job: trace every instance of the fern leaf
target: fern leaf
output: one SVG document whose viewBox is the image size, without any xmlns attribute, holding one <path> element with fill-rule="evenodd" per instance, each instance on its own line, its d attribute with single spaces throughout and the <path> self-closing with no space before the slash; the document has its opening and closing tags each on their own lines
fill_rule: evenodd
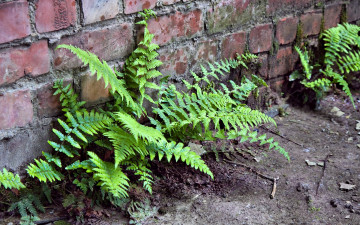
<svg viewBox="0 0 360 225">
<path fill-rule="evenodd" d="M 6 189 L 10 189 L 14 188 L 20 190 L 18 189 L 26 188 L 24 184 L 22 183 L 18 174 L 15 175 L 4 168 L 3 167 L 3 172 L 0 171 L 0 187 L 2 186 Z"/>
<path fill-rule="evenodd" d="M 39 160 L 35 159 L 35 161 L 36 165 L 31 163 L 26 170 L 28 174 L 32 177 L 37 177 L 40 181 L 45 182 L 49 181 L 52 182 L 56 180 L 61 180 L 61 179 L 63 176 L 60 172 L 56 171 L 51 165 L 41 159 Z"/>
</svg>

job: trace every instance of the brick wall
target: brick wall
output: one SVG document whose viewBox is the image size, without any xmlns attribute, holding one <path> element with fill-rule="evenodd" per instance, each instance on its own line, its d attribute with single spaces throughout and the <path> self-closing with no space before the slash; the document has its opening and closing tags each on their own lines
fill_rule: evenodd
<svg viewBox="0 0 360 225">
<path fill-rule="evenodd" d="M 52 95 L 52 83 L 61 78 L 72 84 L 82 99 L 88 101 L 91 106 L 107 100 L 109 96 L 108 90 L 103 89 L 103 84 L 90 77 L 87 68 L 82 68 L 79 60 L 67 51 L 54 49 L 59 43 L 71 44 L 96 53 L 100 58 L 108 61 L 112 65 L 121 65 L 134 48 L 141 33 L 139 26 L 135 25 L 138 12 L 145 8 L 151 8 L 157 12 L 158 18 L 149 21 L 149 30 L 155 34 L 155 42 L 161 46 L 159 59 L 164 62 L 161 71 L 175 81 L 186 78 L 190 70 L 196 70 L 200 62 L 217 60 L 226 57 L 232 57 L 237 53 L 242 53 L 247 49 L 259 55 L 262 63 L 261 74 L 275 89 L 281 86 L 285 77 L 292 71 L 298 60 L 293 48 L 298 24 L 302 24 L 304 33 L 308 39 L 314 41 L 319 33 L 322 19 L 326 28 L 334 27 L 340 20 L 340 14 L 345 8 L 349 22 L 357 22 L 360 18 L 360 1 L 319 0 L 170 0 L 31 0 L 8 0 L 0 2 L 0 168 L 5 166 L 16 169 L 25 161 L 32 159 L 43 151 L 51 150 L 46 141 L 52 138 L 51 129 L 53 120 L 61 113 L 58 99 Z"/>
</svg>

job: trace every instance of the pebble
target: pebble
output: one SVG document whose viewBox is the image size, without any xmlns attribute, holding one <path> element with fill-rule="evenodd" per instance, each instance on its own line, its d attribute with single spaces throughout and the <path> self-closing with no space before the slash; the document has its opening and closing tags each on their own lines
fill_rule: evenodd
<svg viewBox="0 0 360 225">
<path fill-rule="evenodd" d="M 344 219 L 350 219 L 350 215 L 348 215 L 344 217 L 346 218 Z"/>
</svg>

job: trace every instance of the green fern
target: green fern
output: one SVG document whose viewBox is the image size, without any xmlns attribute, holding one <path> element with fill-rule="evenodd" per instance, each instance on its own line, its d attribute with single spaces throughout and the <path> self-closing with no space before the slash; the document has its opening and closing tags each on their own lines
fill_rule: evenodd
<svg viewBox="0 0 360 225">
<path fill-rule="evenodd" d="M 65 112 L 75 113 L 77 111 L 83 111 L 82 106 L 87 102 L 83 101 L 77 102 L 78 96 L 71 87 L 71 84 L 68 84 L 68 85 L 64 87 L 63 83 L 63 79 L 58 81 L 54 82 L 53 88 L 56 89 L 56 90 L 53 95 L 58 95 L 60 94 L 59 98 L 62 105 L 62 110 Z"/>
<path fill-rule="evenodd" d="M 49 181 L 52 182 L 56 180 L 62 180 L 60 179 L 64 176 L 62 174 L 53 168 L 50 164 L 45 161 L 41 159 L 39 160 L 35 159 L 34 162 L 35 160 L 36 165 L 31 163 L 26 170 L 27 170 L 27 173 L 32 177 L 37 177 L 40 181 L 45 182 Z"/>
<path fill-rule="evenodd" d="M 16 210 L 20 213 L 21 217 L 21 220 L 23 220 L 23 224 L 34 224 L 31 222 L 38 220 L 39 220 L 37 210 L 42 211 L 40 212 L 45 212 L 44 206 L 42 204 L 38 196 L 36 195 L 30 194 L 25 195 L 27 196 L 22 197 L 17 201 L 12 203 L 9 208 L 8 211 L 12 211 Z"/>
<path fill-rule="evenodd" d="M 153 178 L 151 174 L 152 172 L 149 168 L 150 166 L 146 159 L 141 159 L 135 158 L 122 162 L 122 165 L 127 166 L 126 169 L 127 170 L 136 172 L 133 174 L 139 176 L 139 178 L 138 180 L 143 183 L 143 188 L 151 194 L 152 194 L 152 184 L 154 183 Z"/>
<path fill-rule="evenodd" d="M 129 179 L 122 171 L 119 167 L 116 168 L 114 164 L 101 160 L 96 154 L 92 152 L 88 152 L 90 159 L 96 166 L 93 170 L 94 172 L 94 179 L 99 181 L 99 186 L 106 191 L 110 192 L 116 197 L 128 197 L 127 190 L 129 186 Z"/>
<path fill-rule="evenodd" d="M 181 143 L 177 143 L 173 141 L 172 142 L 162 141 L 156 144 L 152 144 L 148 146 L 148 149 L 150 153 L 150 159 L 153 160 L 158 154 L 158 159 L 162 161 L 164 155 L 169 163 L 174 156 L 175 161 L 176 163 L 179 159 L 194 168 L 208 175 L 213 179 L 214 179 L 214 177 L 212 173 L 208 167 L 198 154 L 194 153 L 196 152 L 191 151 L 189 147 L 183 147 L 185 146 Z"/>
<path fill-rule="evenodd" d="M 18 189 L 26 188 L 24 184 L 22 183 L 18 174 L 15 175 L 4 168 L 3 167 L 3 172 L 0 171 L 0 187 L 2 186 L 6 189 L 10 189 L 14 188 L 20 190 Z"/>
</svg>

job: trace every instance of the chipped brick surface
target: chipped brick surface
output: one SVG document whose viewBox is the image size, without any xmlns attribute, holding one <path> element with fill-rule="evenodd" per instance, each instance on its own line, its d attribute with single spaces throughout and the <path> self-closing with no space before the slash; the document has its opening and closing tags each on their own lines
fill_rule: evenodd
<svg viewBox="0 0 360 225">
<path fill-rule="evenodd" d="M 97 55 L 100 59 L 105 60 L 112 60 L 121 58 L 125 56 L 131 52 L 134 44 L 132 36 L 132 28 L 130 24 L 126 23 L 111 28 L 107 28 L 99 30 L 80 33 L 73 36 L 69 36 L 62 39 L 59 44 L 70 44 L 83 49 L 88 50 Z M 68 69 L 82 66 L 82 62 L 73 54 L 69 50 L 65 49 L 55 49 L 54 64 L 56 69 Z"/>
<path fill-rule="evenodd" d="M 125 14 L 129 14 L 138 12 L 143 10 L 144 9 L 151 9 L 155 7 L 157 2 L 157 0 L 126 0 L 124 1 L 125 7 Z"/>
<path fill-rule="evenodd" d="M 246 32 L 240 32 L 236 33 L 225 36 L 224 40 L 223 40 L 221 45 L 221 49 L 222 55 L 221 53 L 222 58 L 232 58 L 236 57 L 236 54 L 240 54 L 240 55 L 244 53 L 246 46 Z"/>
<path fill-rule="evenodd" d="M 294 41 L 296 37 L 298 22 L 298 18 L 294 17 L 287 17 L 279 20 L 276 27 L 276 37 L 280 45 L 281 44 L 286 44 L 290 43 Z"/>
<path fill-rule="evenodd" d="M 16 2 L 2 3 L 0 5 L 0 44 L 3 43 L 26 37 L 26 36 L 30 35 L 31 31 L 30 24 L 30 19 L 28 11 L 28 3 L 25 1 L 20 1 Z"/>
<path fill-rule="evenodd" d="M 154 42 L 160 45 L 164 45 L 174 40 L 185 37 L 190 38 L 194 36 L 203 30 L 202 15 L 201 10 L 195 10 L 187 13 L 177 12 L 168 16 L 162 16 L 155 19 L 151 19 L 148 23 L 149 23 L 148 30 L 155 35 Z"/>
<path fill-rule="evenodd" d="M 0 130 L 17 127 L 21 127 L 26 125 L 32 121 L 33 117 L 33 106 L 31 100 L 31 96 L 30 91 L 26 90 L 14 91 L 16 92 L 7 93 L 0 97 Z"/>
<path fill-rule="evenodd" d="M 190 50 L 190 48 L 188 47 L 181 47 L 183 48 L 173 49 L 164 49 L 159 51 L 160 56 L 159 58 L 163 63 L 163 65 L 158 69 L 165 75 L 180 75 L 185 74 L 186 71 L 187 73 Z"/>
<path fill-rule="evenodd" d="M 117 15 L 120 11 L 118 3 L 118 0 L 87 0 L 82 2 L 82 8 L 84 15 L 84 20 L 85 24 L 88 24 L 113 18 Z"/>
<path fill-rule="evenodd" d="M 300 19 L 303 27 L 303 34 L 306 36 L 314 35 L 319 34 L 321 25 L 322 14 L 318 12 L 310 12 L 303 15 L 302 15 Z"/>
<path fill-rule="evenodd" d="M 38 0 L 36 4 L 35 18 L 36 24 L 36 29 L 41 33 L 53 31 L 63 29 L 75 24 L 76 22 L 76 4 L 75 0 Z"/>
<path fill-rule="evenodd" d="M 98 82 L 96 75 L 92 75 L 92 77 L 89 73 L 87 74 L 81 78 L 81 100 L 85 101 L 88 103 L 100 102 L 99 101 L 108 99 L 110 96 L 109 89 L 110 91 L 110 85 L 108 85 L 105 89 L 105 83 L 103 79 L 100 79 Z"/>
<path fill-rule="evenodd" d="M 270 50 L 272 46 L 273 36 L 273 25 L 271 24 L 266 24 L 258 26 L 251 30 L 250 34 L 250 38 L 249 49 L 251 53 L 258 53 L 268 51 Z"/>
<path fill-rule="evenodd" d="M 283 75 L 285 75 L 293 71 L 298 57 L 297 53 L 294 52 L 292 47 L 283 47 L 285 48 L 280 48 L 276 55 L 271 57 L 270 56 L 269 71 L 269 78 L 274 78 Z"/>
<path fill-rule="evenodd" d="M 17 80 L 26 75 L 29 75 L 34 77 L 45 73 L 49 72 L 50 68 L 50 62 L 48 46 L 46 39 L 41 41 L 34 43 L 28 48 L 12 48 L 6 49 L 0 52 L 0 85 L 5 84 L 11 83 Z"/>
</svg>

